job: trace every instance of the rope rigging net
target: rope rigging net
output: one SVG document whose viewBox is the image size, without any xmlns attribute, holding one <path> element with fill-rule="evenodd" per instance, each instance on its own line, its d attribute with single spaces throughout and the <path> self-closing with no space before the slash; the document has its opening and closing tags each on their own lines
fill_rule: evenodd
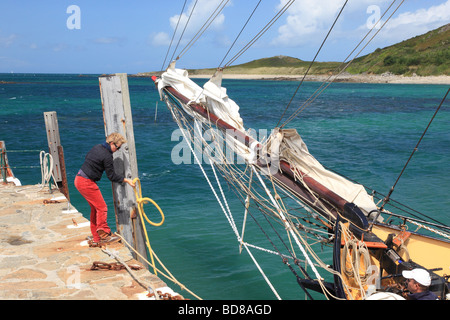
<svg viewBox="0 0 450 320">
<path fill-rule="evenodd" d="M 291 260 L 298 266 L 303 278 L 309 278 L 308 269 L 312 270 L 315 279 L 323 286 L 323 277 L 319 274 L 317 267 L 335 275 L 329 264 L 322 261 L 315 252 L 330 244 L 330 234 L 323 224 L 323 219 L 315 211 L 294 197 L 282 186 L 277 185 L 270 177 L 262 176 L 258 169 L 253 165 L 248 163 L 235 163 L 239 161 L 230 161 L 227 151 L 222 149 L 222 143 L 226 143 L 226 139 L 221 132 L 199 118 L 193 118 L 189 115 L 179 106 L 179 102 L 169 95 L 163 97 L 182 133 L 212 191 L 235 235 L 238 243 L 245 248 L 277 297 L 279 297 L 265 274 L 251 253 L 250 248 L 280 257 L 281 261 L 290 267 L 297 278 L 299 276 L 286 261 Z M 243 222 L 239 227 L 237 221 L 244 221 L 244 217 L 235 217 L 231 211 L 222 185 L 217 174 L 216 169 L 222 176 L 245 207 L 245 212 L 254 221 L 262 236 L 248 235 L 244 230 L 249 227 Z M 201 159 L 197 158 L 195 150 L 203 150 L 203 154 L 215 155 L 209 158 L 210 164 L 206 169 L 202 164 Z M 328 225 L 332 228 L 333 222 L 330 220 Z M 208 142 L 204 137 L 210 135 Z M 268 250 L 267 245 L 273 247 Z"/>
</svg>

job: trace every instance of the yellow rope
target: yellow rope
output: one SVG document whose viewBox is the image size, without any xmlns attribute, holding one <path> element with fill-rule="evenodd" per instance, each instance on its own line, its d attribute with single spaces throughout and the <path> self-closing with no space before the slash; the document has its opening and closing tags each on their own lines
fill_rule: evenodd
<svg viewBox="0 0 450 320">
<path fill-rule="evenodd" d="M 155 266 L 154 260 L 154 256 L 153 251 L 151 247 L 147 232 L 144 221 L 144 218 L 149 223 L 154 226 L 161 226 L 165 219 L 164 215 L 160 207 L 152 199 L 145 197 L 144 199 L 142 196 L 142 192 L 140 180 L 139 178 L 135 178 L 132 182 L 136 185 L 133 189 L 136 197 L 136 200 L 141 221 L 142 221 L 143 227 L 144 232 L 152 263 L 154 270 L 155 275 L 157 275 L 157 270 Z M 157 208 L 161 215 L 162 219 L 159 223 L 155 223 L 149 220 L 143 208 L 144 203 L 145 204 L 150 202 Z M 139 191 L 136 190 L 139 189 Z"/>
<path fill-rule="evenodd" d="M 182 290 L 186 290 L 188 292 L 192 295 L 200 300 L 203 300 L 187 288 L 174 277 L 170 272 L 163 264 L 157 256 L 155 253 L 155 256 L 158 261 L 164 269 L 168 274 L 168 275 L 164 274 L 161 270 L 159 270 L 160 274 L 167 278 L 169 280 L 178 285 L 179 285 Z M 131 250 L 135 252 L 137 256 L 138 256 L 146 263 L 154 268 L 156 268 L 156 266 L 155 265 L 151 263 L 126 241 L 126 239 L 119 234 L 117 234 L 121 239 Z"/>
<path fill-rule="evenodd" d="M 147 197 L 143 198 L 142 196 L 142 192 L 140 180 L 139 178 L 135 178 L 132 182 L 139 186 L 139 192 L 137 191 L 137 187 L 133 188 L 135 193 L 136 199 L 138 206 L 139 213 L 145 218 L 148 223 L 154 226 L 161 226 L 163 223 L 165 219 L 164 215 L 160 207 L 158 206 L 156 202 L 151 199 Z M 157 208 L 161 215 L 162 219 L 159 223 L 155 223 L 149 220 L 143 208 L 143 205 L 150 202 Z"/>
<path fill-rule="evenodd" d="M 175 278 L 160 260 L 156 254 L 152 249 L 150 243 L 146 227 L 144 222 L 144 218 L 150 224 L 154 226 L 161 226 L 165 219 L 164 213 L 155 201 L 147 197 L 142 197 L 142 190 L 140 180 L 139 178 L 135 178 L 132 182 L 136 185 L 133 188 L 135 195 L 138 208 L 139 215 L 142 222 L 144 234 L 145 234 L 146 242 L 150 255 L 151 259 L 151 263 L 148 261 L 119 234 L 118 235 L 135 253 L 145 261 L 148 265 L 153 267 L 154 273 L 157 276 L 157 268 L 154 260 L 154 256 L 160 264 L 169 275 L 164 274 L 160 269 L 159 271 L 163 276 L 172 281 L 180 286 L 182 290 L 186 290 L 194 296 L 201 300 L 201 298 L 197 296 L 192 292 L 187 289 L 184 285 L 178 282 Z M 157 208 L 160 213 L 162 218 L 159 223 L 155 223 L 150 220 L 144 212 L 143 205 L 150 202 Z"/>
</svg>

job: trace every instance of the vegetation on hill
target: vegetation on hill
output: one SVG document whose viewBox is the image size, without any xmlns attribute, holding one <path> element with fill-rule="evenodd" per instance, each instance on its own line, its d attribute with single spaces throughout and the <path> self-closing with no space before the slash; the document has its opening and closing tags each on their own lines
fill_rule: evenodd
<svg viewBox="0 0 450 320">
<path fill-rule="evenodd" d="M 370 54 L 356 59 L 347 71 L 351 73 L 358 73 L 365 72 L 379 74 L 386 72 L 390 72 L 398 75 L 402 74 L 408 76 L 414 73 L 421 76 L 438 75 L 450 75 L 450 24 L 446 25 L 422 35 L 415 37 L 385 48 L 376 50 Z"/>
<path fill-rule="evenodd" d="M 274 56 L 276 57 L 265 58 L 254 60 L 250 62 L 238 65 L 227 67 L 226 72 L 228 74 L 246 74 L 269 75 L 303 75 L 308 69 L 310 62 L 287 56 Z M 335 71 L 340 64 L 339 62 L 321 62 L 313 64 L 308 74 L 326 74 Z M 189 74 L 200 74 L 211 73 L 213 69 L 197 69 L 193 70 L 189 70 Z"/>
<path fill-rule="evenodd" d="M 372 74 L 382 74 L 388 72 L 398 75 L 403 75 L 410 76 L 414 74 L 421 76 L 440 75 L 450 75 L 450 23 L 439 28 L 422 35 L 406 40 L 394 45 L 381 49 L 377 49 L 372 53 L 356 59 L 353 62 L 346 71 L 353 74 L 367 73 Z M 310 62 L 291 57 L 283 56 L 272 57 L 260 59 L 227 68 L 227 74 L 290 75 L 303 75 L 309 67 Z M 315 62 L 308 73 L 312 75 L 336 73 L 338 67 L 342 64 L 339 62 Z M 189 70 L 190 75 L 210 73 L 215 69 L 198 69 L 194 70 Z"/>
</svg>

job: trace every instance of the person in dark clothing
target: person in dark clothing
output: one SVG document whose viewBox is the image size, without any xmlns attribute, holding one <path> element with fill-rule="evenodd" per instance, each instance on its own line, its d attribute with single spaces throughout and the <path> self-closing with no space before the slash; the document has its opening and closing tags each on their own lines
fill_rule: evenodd
<svg viewBox="0 0 450 320">
<path fill-rule="evenodd" d="M 438 300 L 438 298 L 433 292 L 429 291 L 429 287 L 431 283 L 431 279 L 430 275 L 428 271 L 424 269 L 417 268 L 412 270 L 406 270 L 402 271 L 402 274 L 405 279 L 407 279 L 407 288 L 411 293 L 407 297 L 408 300 Z"/>
<path fill-rule="evenodd" d="M 124 137 L 118 133 L 112 133 L 106 138 L 106 142 L 94 146 L 86 155 L 85 160 L 77 174 L 74 183 L 76 188 L 89 204 L 91 208 L 90 219 L 90 226 L 92 235 L 92 239 L 89 246 L 98 246 L 103 243 L 111 243 L 119 240 L 119 237 L 111 234 L 111 230 L 107 223 L 107 207 L 100 190 L 96 182 L 100 180 L 104 171 L 110 181 L 120 183 L 128 183 L 130 186 L 135 187 L 133 182 L 122 175 L 115 173 L 114 168 L 113 153 L 120 149 L 126 141 Z"/>
</svg>

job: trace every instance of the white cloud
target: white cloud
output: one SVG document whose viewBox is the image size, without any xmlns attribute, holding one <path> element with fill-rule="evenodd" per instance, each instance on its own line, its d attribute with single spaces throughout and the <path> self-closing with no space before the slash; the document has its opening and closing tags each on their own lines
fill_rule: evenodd
<svg viewBox="0 0 450 320">
<path fill-rule="evenodd" d="M 306 0 L 297 0 L 288 10 L 285 14 L 285 23 L 278 30 L 278 35 L 271 43 L 275 45 L 293 47 L 310 43 L 317 43 L 323 39 L 345 1 L 327 0 L 316 1 Z M 395 13 L 377 37 L 385 40 L 400 41 L 432 30 L 450 21 L 450 0 L 444 3 L 432 6 L 426 1 L 419 3 L 424 7 L 411 12 Z M 391 0 L 360 0 L 348 2 L 332 34 L 341 38 L 361 37 L 369 30 L 367 23 L 372 13 L 366 10 L 370 7 L 379 7 L 382 14 L 392 2 Z M 280 0 L 278 8 L 283 6 L 288 0 Z M 399 4 L 395 3 L 389 12 Z"/>
<path fill-rule="evenodd" d="M 406 12 L 401 14 L 397 17 L 392 19 L 387 26 L 388 29 L 392 29 L 402 25 L 408 25 L 425 26 L 434 25 L 441 26 L 442 24 L 450 22 L 450 0 L 447 0 L 447 2 L 428 8 L 429 9 L 423 8 L 419 9 L 414 12 Z"/>
<path fill-rule="evenodd" d="M 170 38 L 168 34 L 164 32 L 159 32 L 150 35 L 150 41 L 152 45 L 157 46 L 168 46 L 170 43 Z"/>
<path fill-rule="evenodd" d="M 446 2 L 439 5 L 432 6 L 428 8 L 421 8 L 414 11 L 401 13 L 397 17 L 393 18 L 386 24 L 384 32 L 382 33 L 382 37 L 386 39 L 390 39 L 394 41 L 401 41 L 432 30 L 450 22 L 450 0 L 447 0 Z"/>
<path fill-rule="evenodd" d="M 59 52 L 67 50 L 69 47 L 70 46 L 64 43 L 59 43 L 57 44 L 52 46 L 52 50 L 55 52 Z"/>
<path fill-rule="evenodd" d="M 0 47 L 6 48 L 11 46 L 17 38 L 17 35 L 15 34 L 11 34 L 7 36 L 4 36 L 0 35 Z"/>
<path fill-rule="evenodd" d="M 342 1 L 330 0 L 324 0 L 320 1 L 320 6 L 316 1 L 306 0 L 298 0 L 289 7 L 286 13 L 285 24 L 278 28 L 278 35 L 273 41 L 273 45 L 294 46 L 309 42 L 313 39 L 320 33 L 329 28 L 331 23 L 342 6 L 344 2 Z M 282 8 L 288 0 L 281 0 L 278 6 L 278 10 Z"/>
<path fill-rule="evenodd" d="M 198 0 L 194 9 L 195 0 L 193 1 L 187 6 L 182 14 L 178 14 L 170 17 L 169 22 L 173 33 L 178 24 L 177 34 L 175 38 L 177 40 L 183 31 L 184 32 L 183 38 L 190 40 L 202 27 L 205 23 L 209 24 L 211 15 L 215 16 L 219 11 L 215 11 L 221 4 L 222 0 Z M 151 43 L 156 46 L 166 46 L 169 44 L 172 37 L 172 33 L 169 34 L 165 32 L 158 32 L 150 36 Z M 225 21 L 225 16 L 222 10 L 209 26 L 207 32 L 213 30 L 219 30 L 222 28 Z M 193 8 L 194 10 L 191 17 L 189 18 Z M 188 26 L 184 29 L 189 19 Z M 228 2 L 227 6 L 231 4 Z"/>
<path fill-rule="evenodd" d="M 210 22 L 212 20 L 208 20 L 212 15 L 214 16 L 219 12 L 215 10 L 221 5 L 222 0 L 198 0 L 196 4 L 193 0 L 185 11 L 181 16 L 178 14 L 170 18 L 170 25 L 174 31 L 179 20 L 180 20 L 179 24 L 183 29 L 189 19 L 189 15 L 192 13 L 186 32 L 191 35 L 196 33 L 205 23 L 206 21 Z M 214 20 L 210 25 L 209 29 L 219 29 L 222 27 L 225 20 L 225 16 L 222 11 Z"/>
<path fill-rule="evenodd" d="M 122 42 L 125 40 L 119 37 L 101 37 L 93 40 L 94 43 L 99 44 L 111 44 L 115 43 Z"/>
</svg>

